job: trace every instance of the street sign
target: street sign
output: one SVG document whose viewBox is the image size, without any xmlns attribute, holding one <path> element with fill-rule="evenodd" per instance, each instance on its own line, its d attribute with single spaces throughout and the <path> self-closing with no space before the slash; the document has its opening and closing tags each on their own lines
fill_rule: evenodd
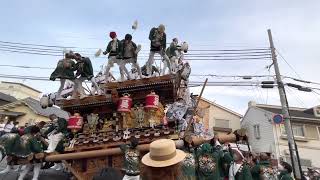
<svg viewBox="0 0 320 180">
<path fill-rule="evenodd" d="M 274 120 L 272 121 L 276 124 L 280 124 L 283 123 L 283 115 L 279 114 L 275 114 L 272 119 Z"/>
</svg>

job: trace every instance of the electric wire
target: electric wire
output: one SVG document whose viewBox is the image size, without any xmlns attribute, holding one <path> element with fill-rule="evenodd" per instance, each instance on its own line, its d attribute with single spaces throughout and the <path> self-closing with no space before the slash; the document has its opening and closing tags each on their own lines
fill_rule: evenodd
<svg viewBox="0 0 320 180">
<path fill-rule="evenodd" d="M 295 70 L 288 62 L 277 49 L 276 51 L 277 53 L 281 58 L 289 67 L 298 77 L 298 78 L 302 79 L 300 75 Z M 317 94 L 312 91 L 312 92 L 315 98 L 316 97 L 320 103 L 320 98 Z M 302 81 L 299 81 L 304 83 L 306 87 L 310 88 L 310 87 L 306 82 Z"/>
</svg>

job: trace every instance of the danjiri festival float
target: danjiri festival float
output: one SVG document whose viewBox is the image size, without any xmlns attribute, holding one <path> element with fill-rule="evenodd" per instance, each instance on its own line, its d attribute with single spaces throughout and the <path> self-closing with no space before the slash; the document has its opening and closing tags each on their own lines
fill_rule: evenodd
<svg viewBox="0 0 320 180">
<path fill-rule="evenodd" d="M 107 63 L 103 71 L 94 76 L 91 59 L 71 50 L 66 50 L 63 59 L 59 60 L 55 69 L 50 76 L 51 81 L 60 81 L 60 87 L 56 93 L 47 93 L 39 100 L 43 109 L 55 105 L 66 111 L 71 115 L 69 119 L 60 118 L 52 114 L 50 123 L 40 123 L 26 130 L 22 136 L 15 132 L 4 134 L 0 139 L 2 158 L 6 157 L 7 165 L 6 172 L 16 165 L 25 166 L 18 178 L 22 179 L 33 167 L 33 179 L 38 179 L 40 169 L 63 164 L 73 179 L 84 180 L 90 180 L 103 169 L 111 168 L 132 179 L 140 175 L 140 165 L 142 156 L 149 152 L 152 143 L 160 139 L 169 139 L 174 141 L 176 148 L 181 150 L 186 154 L 181 163 L 183 176 L 187 179 L 218 179 L 230 176 L 230 167 L 234 167 L 233 175 L 238 179 L 251 179 L 250 171 L 246 160 L 251 154 L 245 129 L 239 129 L 227 135 L 217 135 L 211 130 L 205 129 L 203 125 L 199 120 L 202 116 L 198 105 L 207 82 L 203 82 L 202 91 L 197 95 L 190 93 L 189 88 L 189 76 L 191 72 L 190 64 L 184 58 L 184 54 L 188 52 L 188 43 L 174 38 L 168 47 L 164 24 L 151 29 L 149 37 L 150 43 L 150 51 L 148 61 L 141 67 L 138 62 L 141 45 L 134 43 L 131 34 L 126 34 L 123 40 L 118 39 L 117 32 L 109 32 L 110 41 L 104 51 L 100 49 L 96 52 L 95 57 L 107 55 Z M 113 66 L 119 66 L 120 78 L 116 79 L 110 71 Z M 164 65 L 162 69 L 155 65 L 155 53 L 160 57 Z M 271 168 L 262 173 L 270 178 L 276 176 Z M 240 159 L 239 163 L 233 166 L 233 157 L 236 153 Z M 125 65 L 131 65 L 132 69 L 128 70 Z M 136 21 L 131 28 L 136 29 Z M 88 87 L 85 81 L 90 82 Z"/>
</svg>

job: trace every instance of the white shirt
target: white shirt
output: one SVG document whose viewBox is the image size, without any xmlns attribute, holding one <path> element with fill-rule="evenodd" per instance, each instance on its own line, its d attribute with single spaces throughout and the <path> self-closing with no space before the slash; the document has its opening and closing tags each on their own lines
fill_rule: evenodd
<svg viewBox="0 0 320 180">
<path fill-rule="evenodd" d="M 12 131 L 11 130 L 14 126 L 14 124 L 7 124 L 6 126 L 5 124 L 4 131 L 8 133 Z"/>
<path fill-rule="evenodd" d="M 1 123 L 0 126 L 0 131 L 4 131 L 5 123 Z"/>
<path fill-rule="evenodd" d="M 235 180 L 235 176 L 240 168 L 242 164 L 238 164 L 233 162 L 230 166 L 229 171 L 229 180 Z"/>
</svg>

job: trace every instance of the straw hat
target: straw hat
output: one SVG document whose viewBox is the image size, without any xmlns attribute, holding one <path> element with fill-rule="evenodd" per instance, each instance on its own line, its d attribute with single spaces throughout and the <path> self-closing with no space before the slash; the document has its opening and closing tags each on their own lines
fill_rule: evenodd
<svg viewBox="0 0 320 180">
<path fill-rule="evenodd" d="M 176 164 L 180 162 L 184 159 L 186 155 L 183 151 L 176 149 L 176 146 L 174 141 L 169 139 L 160 139 L 155 141 L 150 144 L 150 152 L 143 156 L 142 161 L 143 164 L 148 166 L 155 167 L 165 167 L 170 166 Z"/>
</svg>

